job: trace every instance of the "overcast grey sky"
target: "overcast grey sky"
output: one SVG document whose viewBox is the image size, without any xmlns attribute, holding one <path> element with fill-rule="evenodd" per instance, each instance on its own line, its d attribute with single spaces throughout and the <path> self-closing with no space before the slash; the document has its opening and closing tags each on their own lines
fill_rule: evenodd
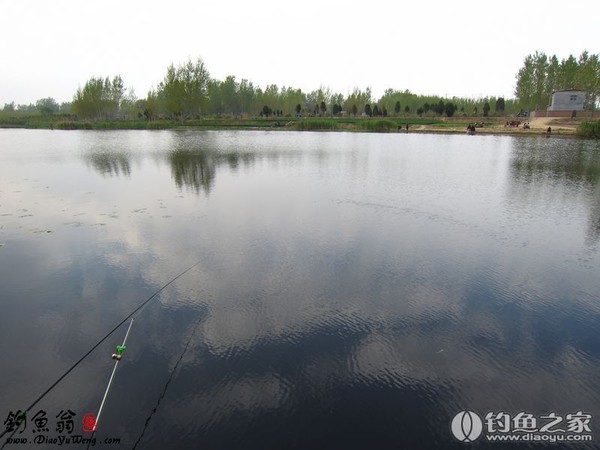
<svg viewBox="0 0 600 450">
<path fill-rule="evenodd" d="M 8 102 L 29 103 L 50 95 L 60 102 L 71 100 L 76 89 L 92 76 L 122 76 L 126 86 L 133 87 L 138 97 L 145 97 L 149 88 L 161 81 L 169 64 L 202 57 L 212 77 L 222 79 L 228 75 L 245 78 L 262 87 L 272 83 L 311 91 L 322 85 L 345 95 L 355 87 L 371 87 L 376 98 L 388 88 L 408 89 L 415 93 L 475 97 L 490 95 L 512 97 L 516 74 L 525 56 L 538 50 L 564 58 L 587 49 L 591 53 L 600 53 L 600 1 L 566 1 L 545 0 L 510 1 L 436 0 L 411 2 L 376 0 L 365 2 L 314 0 L 294 2 L 278 0 L 214 1 L 173 0 L 160 2 L 148 0 L 0 0 L 0 106 Z"/>
</svg>

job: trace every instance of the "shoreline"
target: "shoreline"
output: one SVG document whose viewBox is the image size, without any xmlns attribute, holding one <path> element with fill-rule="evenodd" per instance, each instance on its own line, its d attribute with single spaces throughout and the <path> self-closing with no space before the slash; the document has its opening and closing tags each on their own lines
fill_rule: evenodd
<svg viewBox="0 0 600 450">
<path fill-rule="evenodd" d="M 0 129 L 33 129 L 70 130 L 250 130 L 277 131 L 317 131 L 368 132 L 396 134 L 467 134 L 467 124 L 483 120 L 481 118 L 437 119 L 400 117 L 396 118 L 334 118 L 330 117 L 316 118 L 285 118 L 281 119 L 251 118 L 236 119 L 226 118 L 207 118 L 192 120 L 183 123 L 167 120 L 148 121 L 118 120 L 83 121 L 63 120 L 37 120 L 33 118 L 28 120 L 0 123 Z M 582 122 L 562 119 L 534 118 L 529 120 L 530 128 L 525 130 L 522 125 L 518 127 L 505 126 L 505 118 L 490 118 L 483 127 L 477 128 L 472 135 L 551 136 L 577 137 L 577 127 Z M 547 128 L 551 126 L 551 133 L 547 133 Z"/>
<path fill-rule="evenodd" d="M 555 131 L 549 134 L 543 130 L 509 130 L 493 129 L 489 128 L 484 131 L 479 129 L 473 134 L 469 134 L 464 130 L 460 129 L 427 127 L 396 131 L 379 131 L 348 129 L 301 129 L 281 127 L 276 128 L 262 127 L 225 127 L 179 126 L 179 127 L 168 128 L 173 131 L 219 131 L 224 130 L 247 131 L 268 131 L 277 132 L 284 131 L 307 132 L 327 132 L 350 133 L 400 134 L 398 135 L 417 134 L 440 134 L 455 135 L 486 136 L 555 136 L 577 138 L 577 132 L 563 129 Z"/>
</svg>

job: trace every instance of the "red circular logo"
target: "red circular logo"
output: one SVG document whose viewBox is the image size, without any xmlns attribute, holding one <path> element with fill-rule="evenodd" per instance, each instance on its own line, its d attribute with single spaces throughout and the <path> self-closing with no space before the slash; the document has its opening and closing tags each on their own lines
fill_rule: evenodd
<svg viewBox="0 0 600 450">
<path fill-rule="evenodd" d="M 94 414 L 95 413 L 87 413 L 82 417 L 83 431 L 86 432 L 91 432 L 95 431 L 96 422 L 96 418 Z"/>
</svg>

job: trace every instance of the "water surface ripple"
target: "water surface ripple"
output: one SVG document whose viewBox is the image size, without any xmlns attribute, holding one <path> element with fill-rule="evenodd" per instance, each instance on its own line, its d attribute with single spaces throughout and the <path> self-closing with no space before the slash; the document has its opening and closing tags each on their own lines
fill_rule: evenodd
<svg viewBox="0 0 600 450">
<path fill-rule="evenodd" d="M 200 260 L 198 266 L 167 289 L 138 315 L 97 436 L 122 440 L 110 448 L 137 448 L 270 449 L 337 449 L 466 448 L 450 434 L 450 420 L 461 410 L 564 415 L 581 411 L 591 414 L 594 439 L 600 439 L 600 209 L 600 144 L 592 141 L 539 137 L 232 131 L 41 131 L 0 129 L 0 413 L 2 419 L 30 402 L 127 313 L 183 269 Z M 122 337 L 119 331 L 38 405 L 50 418 L 48 436 L 55 436 L 56 415 L 66 408 L 74 412 L 77 431 L 83 414 L 97 410 L 111 368 L 113 347 Z M 22 436 L 33 439 L 36 424 L 30 420 Z M 40 448 L 30 443 L 17 448 Z"/>
</svg>

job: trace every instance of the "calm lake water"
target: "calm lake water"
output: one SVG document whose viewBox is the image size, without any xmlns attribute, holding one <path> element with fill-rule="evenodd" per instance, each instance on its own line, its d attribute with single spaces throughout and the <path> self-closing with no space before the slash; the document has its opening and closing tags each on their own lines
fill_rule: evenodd
<svg viewBox="0 0 600 450">
<path fill-rule="evenodd" d="M 458 412 L 532 414 L 542 426 L 542 417 L 555 412 L 566 429 L 568 414 L 587 413 L 595 445 L 600 445 L 600 142 L 534 137 L 236 131 L 56 131 L 0 130 L 0 419 L 7 424 L 11 412 L 26 407 L 126 315 L 188 266 L 199 264 L 167 288 L 136 315 L 96 437 L 121 440 L 105 448 L 136 448 L 267 449 L 336 449 L 469 448 L 452 436 L 450 422 Z M 81 416 L 97 411 L 114 363 L 110 356 L 127 331 L 124 324 L 29 413 L 26 428 L 13 436 L 23 438 L 68 436 L 64 413 L 73 413 L 74 434 L 82 434 Z M 6 448 L 60 448 L 32 443 Z"/>
</svg>

